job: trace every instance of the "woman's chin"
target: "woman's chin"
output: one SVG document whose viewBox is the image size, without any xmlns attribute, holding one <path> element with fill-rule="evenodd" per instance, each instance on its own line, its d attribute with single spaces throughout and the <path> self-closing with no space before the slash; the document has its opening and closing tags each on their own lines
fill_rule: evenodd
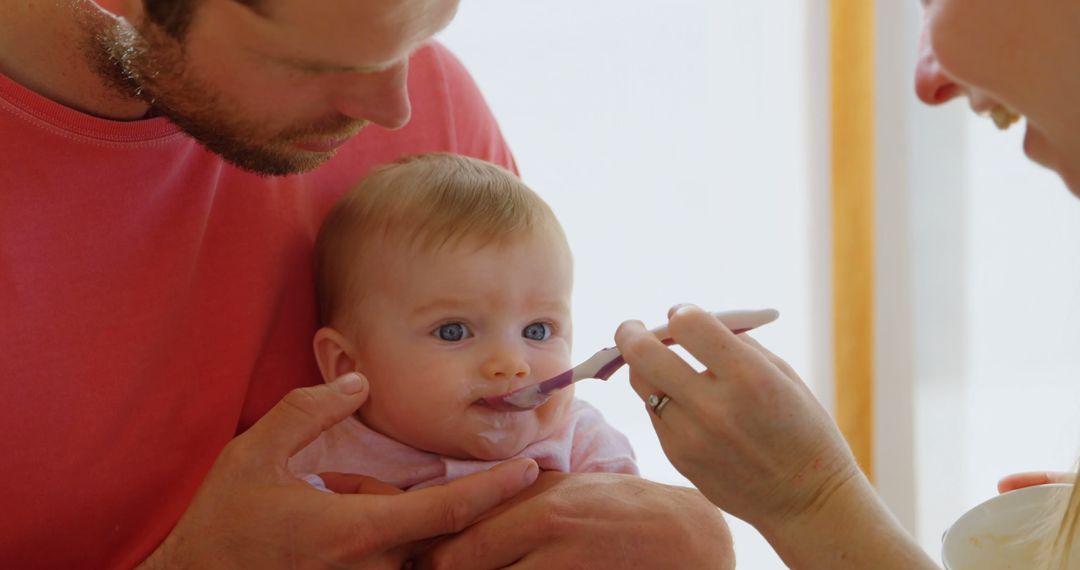
<svg viewBox="0 0 1080 570">
<path fill-rule="evenodd" d="M 1061 158 L 1062 153 L 1058 152 L 1040 132 L 1029 125 L 1025 133 L 1023 147 L 1025 155 L 1034 162 L 1058 173 L 1064 183 L 1075 196 L 1080 197 L 1080 162 L 1076 163 Z"/>
<path fill-rule="evenodd" d="M 1058 172 L 1069 189 L 1076 197 L 1080 198 L 1080 171 L 1075 167 L 1073 168 L 1064 168 Z"/>
<path fill-rule="evenodd" d="M 1059 172 L 1056 162 L 1053 158 L 1050 146 L 1041 132 L 1034 128 L 1028 122 L 1025 132 L 1023 143 L 1023 150 L 1026 156 L 1035 163 Z"/>
</svg>

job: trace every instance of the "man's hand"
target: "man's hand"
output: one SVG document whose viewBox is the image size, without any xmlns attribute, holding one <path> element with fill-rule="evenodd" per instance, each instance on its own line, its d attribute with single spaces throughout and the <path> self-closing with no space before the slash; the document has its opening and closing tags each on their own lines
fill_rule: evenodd
<svg viewBox="0 0 1080 570">
<path fill-rule="evenodd" d="M 355 411 L 367 398 L 367 381 L 353 372 L 330 384 L 294 390 L 252 427 L 225 447 L 175 529 L 141 567 L 146 568 L 318 568 L 330 566 L 400 569 L 425 539 L 462 530 L 476 518 L 531 484 L 537 478 L 537 465 L 529 460 L 510 461 L 491 470 L 441 486 L 399 495 L 374 482 L 335 475 L 327 479 L 332 490 L 376 494 L 332 494 L 321 492 L 292 476 L 287 469 L 287 460 L 323 432 Z"/>
<path fill-rule="evenodd" d="M 417 568 L 468 570 L 485 570 L 498 568 L 539 569 L 617 568 L 621 569 L 692 568 L 709 569 L 734 567 L 734 558 L 729 531 L 720 512 L 695 490 L 662 485 L 631 476 L 610 474 L 572 474 L 544 472 L 532 487 L 493 511 L 458 535 L 447 538 L 417 559 Z"/>
</svg>

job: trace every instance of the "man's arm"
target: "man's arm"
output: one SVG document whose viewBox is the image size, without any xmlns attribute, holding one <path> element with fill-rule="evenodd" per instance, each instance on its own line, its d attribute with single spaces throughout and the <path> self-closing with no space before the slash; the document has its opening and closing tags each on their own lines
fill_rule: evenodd
<svg viewBox="0 0 1080 570">
<path fill-rule="evenodd" d="M 468 570 L 486 570 L 511 566 L 522 569 L 543 569 L 606 568 L 635 569 L 678 568 L 725 569 L 734 567 L 734 555 L 729 531 L 720 511 L 695 490 L 658 484 L 632 476 L 600 473 L 580 474 L 544 472 L 530 488 L 462 532 L 439 543 L 419 559 L 417 568 Z"/>
</svg>

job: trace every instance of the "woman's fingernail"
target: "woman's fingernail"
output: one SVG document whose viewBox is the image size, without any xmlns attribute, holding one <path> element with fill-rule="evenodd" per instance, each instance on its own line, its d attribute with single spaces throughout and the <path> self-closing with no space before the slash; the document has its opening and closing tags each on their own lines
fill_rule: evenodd
<svg viewBox="0 0 1080 570">
<path fill-rule="evenodd" d="M 680 309 L 687 307 L 691 307 L 691 304 L 684 303 L 680 303 L 671 307 L 668 312 L 668 317 L 669 319 L 675 315 Z"/>
<path fill-rule="evenodd" d="M 644 329 L 644 323 L 639 320 L 634 319 L 632 320 L 628 320 L 621 323 L 616 332 L 618 335 L 624 328 L 628 326 L 632 328 L 637 327 Z"/>
<path fill-rule="evenodd" d="M 359 373 L 354 372 L 350 372 L 335 379 L 330 385 L 341 394 L 348 395 L 354 395 L 363 391 L 366 387 L 366 379 L 362 377 Z"/>
</svg>

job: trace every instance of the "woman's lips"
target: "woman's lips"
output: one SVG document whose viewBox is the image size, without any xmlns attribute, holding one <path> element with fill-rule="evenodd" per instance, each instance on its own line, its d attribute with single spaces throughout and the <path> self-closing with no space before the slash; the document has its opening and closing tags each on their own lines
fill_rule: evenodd
<svg viewBox="0 0 1080 570">
<path fill-rule="evenodd" d="M 1000 130 L 1006 130 L 1013 124 L 1020 120 L 1019 114 L 1006 107 L 1003 105 L 999 105 L 990 110 L 989 114 L 995 125 Z"/>
<path fill-rule="evenodd" d="M 989 100 L 981 100 L 977 102 L 973 99 L 971 103 L 972 110 L 979 116 L 989 117 L 994 123 L 997 128 L 1001 130 L 1007 130 L 1011 125 L 1016 123 L 1021 117 L 1018 113 L 1006 105 Z"/>
</svg>

